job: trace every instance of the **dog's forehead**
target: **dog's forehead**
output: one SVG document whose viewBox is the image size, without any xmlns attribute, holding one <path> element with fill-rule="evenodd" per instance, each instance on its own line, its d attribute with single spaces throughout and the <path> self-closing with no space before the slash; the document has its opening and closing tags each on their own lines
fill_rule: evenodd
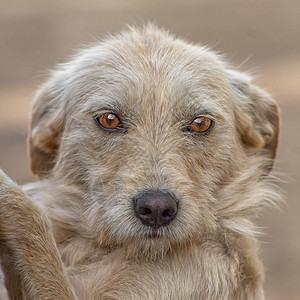
<svg viewBox="0 0 300 300">
<path fill-rule="evenodd" d="M 98 48 L 86 53 L 86 62 L 91 62 L 98 67 L 87 66 L 93 74 L 93 91 L 86 105 L 91 109 L 96 110 L 102 107 L 109 107 L 113 105 L 126 109 L 150 108 L 150 106 L 170 106 L 170 109 L 208 111 L 214 114 L 221 114 L 224 107 L 224 102 L 228 102 L 230 97 L 230 90 L 222 61 L 213 53 L 202 47 L 191 45 L 162 33 L 153 32 L 143 35 L 133 34 L 116 38 L 104 43 Z"/>
</svg>

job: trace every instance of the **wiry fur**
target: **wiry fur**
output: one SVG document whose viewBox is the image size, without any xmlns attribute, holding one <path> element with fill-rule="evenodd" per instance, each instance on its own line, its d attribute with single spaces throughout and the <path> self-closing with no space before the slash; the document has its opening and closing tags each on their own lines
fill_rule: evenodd
<svg viewBox="0 0 300 300">
<path fill-rule="evenodd" d="M 69 62 L 58 67 L 38 93 L 33 103 L 29 142 L 32 170 L 41 180 L 24 187 L 26 196 L 43 208 L 51 222 L 52 230 L 64 267 L 57 262 L 58 267 L 53 280 L 67 272 L 68 278 L 61 282 L 67 291 L 70 284 L 77 296 L 61 295 L 59 299 L 153 299 L 263 299 L 263 269 L 257 255 L 256 229 L 251 218 L 266 205 L 276 203 L 279 198 L 269 175 L 277 148 L 279 129 L 278 108 L 269 95 L 254 86 L 248 76 L 232 69 L 220 57 L 204 47 L 188 44 L 149 24 L 140 30 L 132 28 L 121 34 L 80 52 Z M 132 198 L 146 190 L 169 191 L 179 199 L 179 209 L 175 221 L 154 231 L 151 227 L 143 225 L 135 215 L 132 206 Z M 0 194 L 6 216 L 0 215 L 0 225 L 8 228 L 0 232 L 1 244 L 5 249 L 9 244 L 10 251 L 3 251 L 2 262 L 10 255 L 13 262 L 20 246 L 14 242 L 14 227 L 8 224 L 14 214 L 4 202 L 8 192 L 18 188 L 5 182 Z M 12 298 L 22 292 L 32 299 L 48 299 L 42 291 L 35 295 L 24 283 L 32 275 L 22 268 L 22 257 L 18 256 L 20 268 L 9 274 L 4 271 L 16 288 L 10 289 L 6 280 L 6 285 Z M 94 121 L 94 115 L 106 110 L 115 112 L 123 121 L 126 131 L 110 133 L 100 129 Z M 212 115 L 216 126 L 206 135 L 199 136 L 182 130 L 200 114 Z M 53 244 L 51 249 L 44 248 L 44 257 L 59 255 Z M 20 223 L 31 224 L 31 209 Z M 41 213 L 41 223 L 46 217 Z"/>
</svg>

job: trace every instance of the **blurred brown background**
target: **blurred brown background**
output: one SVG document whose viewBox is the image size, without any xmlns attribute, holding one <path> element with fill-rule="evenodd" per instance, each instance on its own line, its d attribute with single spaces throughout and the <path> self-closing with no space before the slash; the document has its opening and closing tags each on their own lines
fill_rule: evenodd
<svg viewBox="0 0 300 300">
<path fill-rule="evenodd" d="M 298 194 L 300 190 L 300 37 L 300 0 L 269 1 L 265 0 L 187 0 L 183 1 L 175 0 L 156 1 L 136 0 L 88 0 L 84 1 L 22 0 L 0 1 L 0 166 L 15 180 L 20 184 L 34 179 L 30 172 L 26 148 L 26 140 L 29 106 L 34 92 L 45 79 L 46 70 L 53 67 L 55 63 L 64 61 L 76 49 L 92 42 L 108 33 L 114 33 L 123 28 L 125 24 L 138 24 L 150 20 L 191 41 L 208 45 L 225 54 L 234 65 L 242 65 L 241 70 L 248 70 L 257 76 L 256 82 L 269 91 L 279 102 L 282 112 L 282 133 L 276 169 L 284 174 L 281 185 L 286 194 L 287 206 L 280 212 L 272 210 L 260 216 L 259 221 L 265 233 L 261 238 L 262 242 L 261 253 L 266 266 L 266 295 L 269 300 L 287 299 L 292 300 L 300 300 L 300 203 Z"/>
</svg>

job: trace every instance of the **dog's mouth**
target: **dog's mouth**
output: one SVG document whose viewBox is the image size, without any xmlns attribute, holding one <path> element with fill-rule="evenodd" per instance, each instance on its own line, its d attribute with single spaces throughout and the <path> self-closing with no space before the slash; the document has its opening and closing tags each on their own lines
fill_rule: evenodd
<svg viewBox="0 0 300 300">
<path fill-rule="evenodd" d="M 153 239 L 158 238 L 162 236 L 162 234 L 159 229 L 160 228 L 153 228 L 149 230 L 146 234 L 146 238 Z"/>
<path fill-rule="evenodd" d="M 169 237 L 171 233 L 169 228 L 167 227 L 169 226 L 162 226 L 154 227 L 146 226 L 147 229 L 146 230 L 143 235 L 146 239 L 159 239 Z"/>
</svg>

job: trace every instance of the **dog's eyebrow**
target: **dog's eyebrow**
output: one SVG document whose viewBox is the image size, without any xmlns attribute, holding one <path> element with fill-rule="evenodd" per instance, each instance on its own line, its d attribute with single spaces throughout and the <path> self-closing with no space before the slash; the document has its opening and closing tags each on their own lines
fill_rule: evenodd
<svg viewBox="0 0 300 300">
<path fill-rule="evenodd" d="M 95 96 L 90 97 L 90 101 L 86 101 L 82 106 L 82 107 L 81 111 L 85 113 L 96 113 L 100 111 L 105 111 L 103 110 L 112 111 L 118 113 L 121 115 L 124 114 L 124 110 L 121 101 L 119 101 L 115 99 L 111 99 L 108 97 L 99 96 L 93 95 Z"/>
<path fill-rule="evenodd" d="M 221 105 L 216 105 L 216 102 L 212 102 L 212 100 L 207 98 L 208 99 L 192 99 L 194 100 L 188 99 L 191 101 L 183 101 L 177 105 L 175 105 L 175 107 L 177 106 L 176 113 L 177 117 L 179 117 L 187 119 L 192 119 L 198 115 L 208 115 L 216 119 L 222 119 L 225 117 L 226 113 L 222 107 Z"/>
<path fill-rule="evenodd" d="M 208 115 L 214 118 L 218 118 L 216 117 L 219 116 L 223 115 L 223 111 L 222 110 L 215 107 L 210 107 L 198 105 L 193 105 L 192 107 L 188 107 L 186 110 L 186 114 L 192 117 L 194 116 L 201 115 Z"/>
</svg>

